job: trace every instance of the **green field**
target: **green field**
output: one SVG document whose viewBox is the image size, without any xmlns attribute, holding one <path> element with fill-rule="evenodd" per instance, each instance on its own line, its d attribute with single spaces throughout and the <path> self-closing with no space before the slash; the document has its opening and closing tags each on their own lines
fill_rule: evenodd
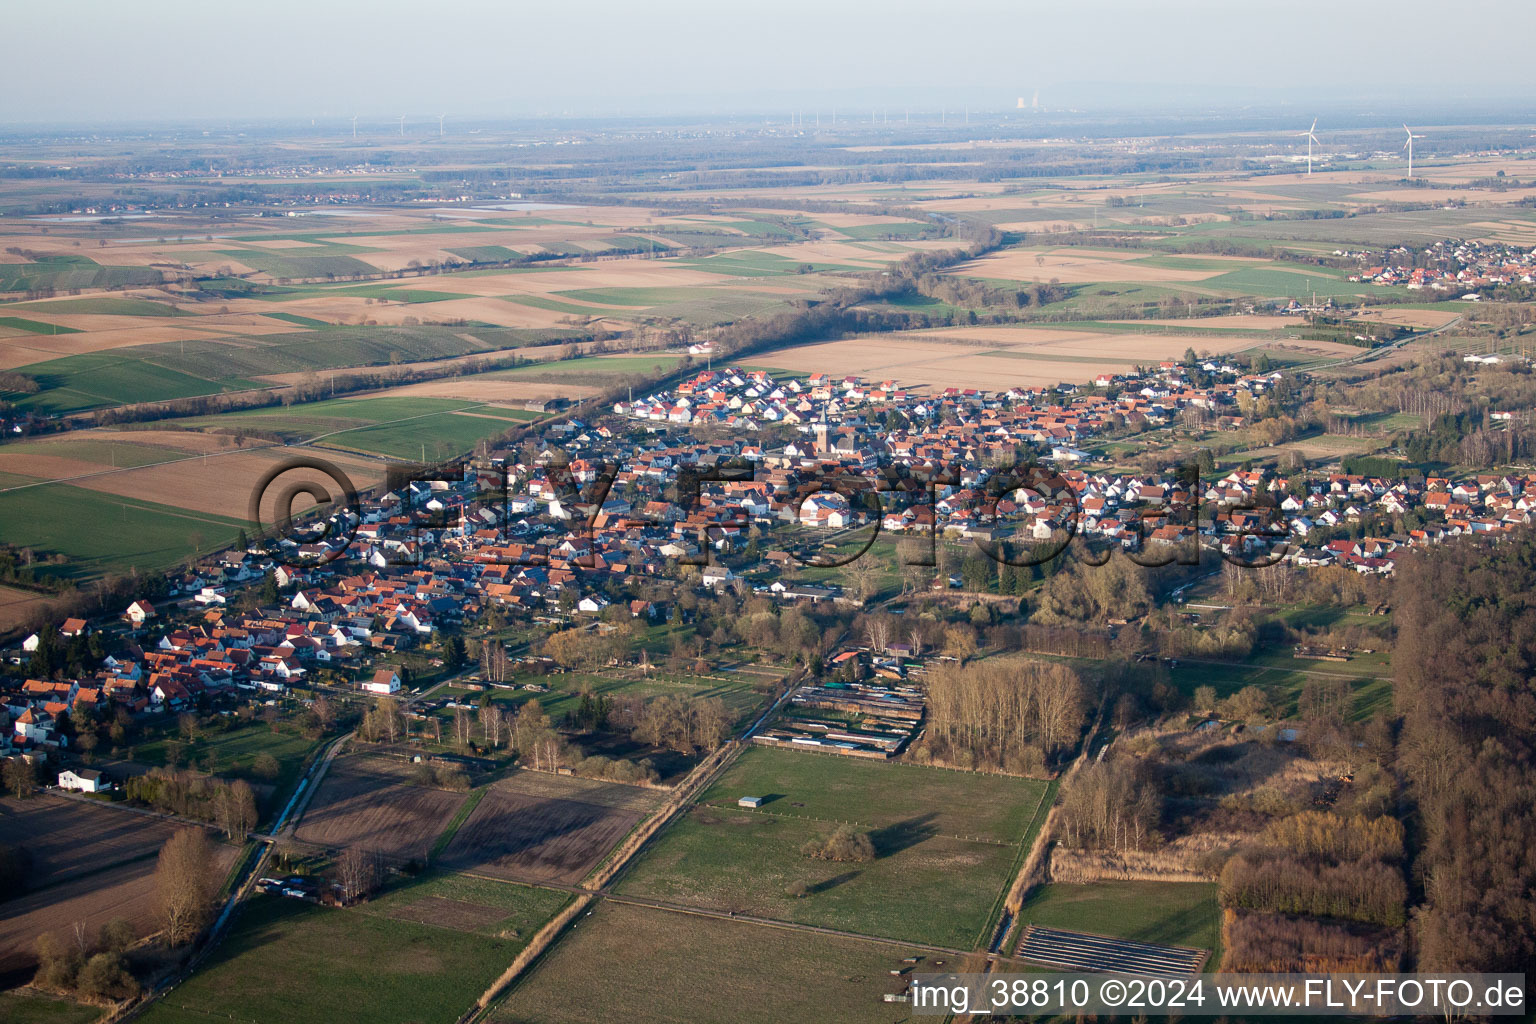
<svg viewBox="0 0 1536 1024">
<path fill-rule="evenodd" d="M 350 255 L 340 254 L 304 256 L 292 256 L 275 252 L 249 249 L 219 251 L 221 255 L 228 257 L 275 278 L 326 278 L 343 275 L 375 275 L 379 269 Z"/>
<path fill-rule="evenodd" d="M 229 432 L 241 429 L 277 434 L 287 441 L 300 441 L 324 436 L 323 445 L 406 460 L 450 458 L 465 453 L 483 439 L 496 437 L 520 424 L 538 419 L 538 413 L 452 399 L 392 397 L 329 400 L 290 407 L 270 407 L 184 420 L 184 425 L 197 429 Z"/>
<path fill-rule="evenodd" d="M 195 976 L 175 987 L 139 1019 L 147 1024 L 206 1024 L 211 1019 L 260 1024 L 319 1024 L 363 1020 L 377 1024 L 452 1024 L 515 957 L 527 938 L 500 938 L 356 910 L 329 909 L 279 897 L 256 895 L 240 909 L 229 933 Z M 526 909 L 507 914 L 525 923 L 550 914 L 568 898 L 563 894 L 518 887 Z M 432 917 L 430 904 L 416 916 Z"/>
<path fill-rule="evenodd" d="M 278 803 L 297 782 L 305 760 L 317 744 L 294 731 L 273 732 L 268 726 L 254 723 L 235 728 L 225 733 L 215 733 L 191 742 L 178 735 L 169 738 L 181 743 L 181 764 L 194 762 L 206 768 L 212 759 L 215 774 L 226 777 L 241 777 L 256 785 L 271 785 L 275 799 L 269 799 L 264 807 L 264 816 L 280 809 Z M 162 765 L 166 763 L 168 740 L 162 739 L 141 744 L 134 748 L 134 760 L 149 764 Z M 253 772 L 253 765 L 258 755 L 268 753 L 279 763 L 279 773 L 274 780 L 262 779 Z"/>
<path fill-rule="evenodd" d="M 163 278 L 159 271 L 151 268 L 127 266 L 102 266 L 83 256 L 58 256 L 31 263 L 0 264 L 0 291 L 35 291 L 50 288 L 56 290 L 154 285 L 161 283 Z"/>
<path fill-rule="evenodd" d="M 106 315 L 152 317 L 178 317 L 195 315 L 163 302 L 137 298 L 85 297 L 16 304 L 6 308 L 41 313 Z"/>
<path fill-rule="evenodd" d="M 914 222 L 895 222 L 837 227 L 835 230 L 852 239 L 873 240 L 919 238 L 933 231 L 933 225 Z"/>
<path fill-rule="evenodd" d="M 0 541 L 42 552 L 64 554 L 68 562 L 55 571 L 78 581 L 135 568 L 142 570 L 165 569 L 189 557 L 233 542 L 238 531 L 251 525 L 239 520 L 94 491 L 62 483 L 50 483 L 18 490 L 0 492 Z M 12 486 L 25 480 L 4 479 L 0 486 Z"/>
<path fill-rule="evenodd" d="M 501 245 L 483 245 L 481 246 L 468 246 L 451 248 L 446 250 L 454 255 L 471 262 L 501 262 L 514 261 L 522 258 L 523 254 Z"/>
<path fill-rule="evenodd" d="M 48 995 L 33 991 L 10 990 L 0 992 L 0 1024 L 89 1024 L 100 1019 L 104 1013 L 103 1008 L 77 1004 L 62 998 Z"/>
<path fill-rule="evenodd" d="M 708 793 L 722 803 L 698 806 L 662 834 L 620 880 L 619 892 L 696 906 L 845 930 L 894 939 L 969 949 L 979 941 L 1010 874 L 1045 784 L 789 751 L 752 751 L 739 774 L 730 773 Z M 877 853 L 873 862 L 842 863 L 806 858 L 799 851 L 808 840 L 825 838 L 844 820 L 869 833 Z M 774 796 L 761 811 L 742 811 L 724 801 L 736 795 Z M 793 897 L 787 889 L 797 882 L 809 888 L 805 896 Z M 988 841 L 968 838 L 989 831 L 1009 839 Z M 781 787 L 745 794 L 737 791 L 747 787 Z M 780 760 L 800 757 L 811 763 L 804 766 Z M 1006 806 L 982 807 L 991 800 Z"/>
<path fill-rule="evenodd" d="M 52 335 L 58 335 L 80 333 L 77 329 L 31 320 L 19 317 L 0 316 L 0 328 L 9 328 L 35 334 Z"/>
<path fill-rule="evenodd" d="M 1086 884 L 1053 883 L 1043 887 L 1026 900 L 1020 913 L 1020 923 L 1080 931 L 1132 940 L 1213 950 L 1209 966 L 1218 965 L 1221 951 L 1221 916 L 1214 883 L 1127 881 L 1112 880 Z"/>
<path fill-rule="evenodd" d="M 486 911 L 461 921 L 453 922 L 455 929 L 492 938 L 527 940 L 567 902 L 568 893 L 454 873 L 431 873 L 403 881 L 373 900 L 354 908 L 357 912 L 388 919 L 430 910 L 444 901 L 473 905 Z"/>
<path fill-rule="evenodd" d="M 191 397 L 265 386 L 264 375 L 435 360 L 507 350 L 573 336 L 575 332 L 562 329 L 479 329 L 472 335 L 463 329 L 430 326 L 374 328 L 333 326 L 310 318 L 274 313 L 267 315 L 305 326 L 319 326 L 326 332 L 322 341 L 313 331 L 144 345 L 64 357 L 17 368 L 38 381 L 41 392 L 16 400 L 20 407 L 47 413 L 65 413 L 113 405 Z"/>
<path fill-rule="evenodd" d="M 743 753 L 710 789 L 700 797 L 700 803 L 733 807 L 740 796 L 765 796 L 765 812 L 835 821 L 851 820 L 875 827 L 897 825 L 919 807 L 931 815 L 930 823 L 942 834 L 977 837 L 1014 844 L 1022 836 L 1047 785 L 1044 781 L 968 773 L 775 748 L 755 746 Z"/>
<path fill-rule="evenodd" d="M 639 1024 L 730 1021 L 734 1024 L 774 1024 L 835 1021 L 841 1024 L 884 1024 L 907 1017 L 903 1011 L 881 1001 L 884 993 L 898 991 L 903 983 L 888 973 L 919 952 L 896 945 L 792 931 L 763 925 L 678 914 L 662 910 L 604 902 L 578 922 L 492 1013 L 493 1024 L 587 1024 L 611 1021 Z"/>
<path fill-rule="evenodd" d="M 240 380 L 217 382 L 175 368 L 174 350 L 162 353 L 163 363 L 150 362 L 130 353 L 128 349 L 76 355 L 22 367 L 19 371 L 34 378 L 42 390 L 20 399 L 15 403 L 20 408 L 47 414 L 57 414 L 145 401 L 156 401 L 216 394 L 228 387 L 254 387 L 255 382 Z"/>
<path fill-rule="evenodd" d="M 121 440 L 98 437 L 94 439 L 75 439 L 67 435 L 14 442 L 6 445 L 5 452 L 9 454 L 21 453 L 50 455 L 98 464 L 103 467 L 132 468 L 197 457 L 183 450 L 134 442 L 132 433 L 126 432 L 121 435 Z"/>
</svg>

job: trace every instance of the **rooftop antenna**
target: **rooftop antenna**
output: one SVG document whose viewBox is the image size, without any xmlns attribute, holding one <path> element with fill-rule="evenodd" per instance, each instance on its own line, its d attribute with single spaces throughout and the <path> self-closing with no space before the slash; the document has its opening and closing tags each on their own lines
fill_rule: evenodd
<svg viewBox="0 0 1536 1024">
<path fill-rule="evenodd" d="M 1405 123 L 1403 126 L 1407 137 L 1404 148 L 1408 154 L 1408 169 L 1407 173 L 1409 178 L 1413 178 L 1413 140 L 1424 138 L 1424 136 L 1414 134 Z"/>
<path fill-rule="evenodd" d="M 1298 137 L 1306 137 L 1308 141 L 1307 172 L 1309 176 L 1312 174 L 1312 146 L 1317 140 L 1314 134 L 1317 122 L 1316 117 L 1311 127 L 1302 133 L 1298 133 Z"/>
<path fill-rule="evenodd" d="M 357 137 L 357 127 L 358 115 L 354 114 L 351 119 L 352 129 L 352 137 L 355 141 Z"/>
<path fill-rule="evenodd" d="M 440 138 L 444 136 L 444 123 L 446 114 L 441 113 L 438 115 L 439 119 L 439 132 Z"/>
<path fill-rule="evenodd" d="M 401 136 L 404 137 L 404 127 L 405 115 L 400 115 L 399 120 L 399 131 Z"/>
</svg>

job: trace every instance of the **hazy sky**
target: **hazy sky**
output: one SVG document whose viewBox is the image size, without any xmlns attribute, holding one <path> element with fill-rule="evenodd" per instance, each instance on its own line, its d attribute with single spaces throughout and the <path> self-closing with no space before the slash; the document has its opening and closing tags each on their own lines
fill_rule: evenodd
<svg viewBox="0 0 1536 1024">
<path fill-rule="evenodd" d="M 1058 0 L 1054 2 L 781 0 L 751 4 L 740 0 L 454 0 L 408 3 L 392 0 L 265 0 L 235 6 L 198 0 L 50 0 L 8 6 L 0 33 L 0 123 L 194 118 L 430 115 L 517 117 L 534 114 L 754 112 L 811 104 L 1007 107 L 1038 88 L 1046 106 L 1266 105 L 1326 100 L 1367 109 L 1417 102 L 1536 106 L 1535 5 L 1525 0 L 1402 0 L 1380 5 L 1348 0 Z"/>
</svg>

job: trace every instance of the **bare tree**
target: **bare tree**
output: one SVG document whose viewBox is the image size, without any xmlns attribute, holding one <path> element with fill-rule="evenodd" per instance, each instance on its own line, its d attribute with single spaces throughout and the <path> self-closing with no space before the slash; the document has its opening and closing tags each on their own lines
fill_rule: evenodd
<svg viewBox="0 0 1536 1024">
<path fill-rule="evenodd" d="M 843 567 L 851 591 L 858 600 L 864 600 L 876 593 L 879 588 L 880 567 L 874 559 L 866 555 L 857 558 Z"/>
<path fill-rule="evenodd" d="M 469 713 L 463 709 L 457 709 L 454 716 L 454 726 L 456 742 L 460 747 L 467 747 L 472 739 L 473 722 Z"/>
<path fill-rule="evenodd" d="M 36 786 L 36 776 L 34 766 L 25 757 L 17 756 L 5 760 L 3 772 L 4 787 L 19 799 L 29 795 Z"/>
<path fill-rule="evenodd" d="M 893 629 L 891 620 L 885 616 L 873 615 L 867 617 L 864 624 L 865 635 L 873 651 L 878 654 L 884 653 L 892 640 Z"/>
<path fill-rule="evenodd" d="M 254 827 L 258 819 L 257 805 L 254 792 L 249 784 L 242 780 L 236 780 L 228 784 L 217 786 L 214 792 L 214 803 L 216 819 L 228 838 L 242 837 Z"/>
<path fill-rule="evenodd" d="M 498 704 L 492 703 L 480 708 L 478 713 L 483 739 L 490 748 L 494 749 L 502 744 L 502 739 L 506 726 L 506 718 L 504 710 Z"/>
<path fill-rule="evenodd" d="M 341 897 L 344 903 L 350 903 L 367 898 L 376 892 L 382 882 L 383 874 L 381 859 L 377 851 L 355 846 L 347 849 L 337 862 L 337 881 L 341 888 Z"/>
<path fill-rule="evenodd" d="M 155 878 L 159 917 L 167 945 L 174 947 L 187 943 L 205 926 L 211 914 L 213 891 L 211 844 L 202 828 L 187 828 L 179 831 L 166 842 L 159 855 Z"/>
</svg>

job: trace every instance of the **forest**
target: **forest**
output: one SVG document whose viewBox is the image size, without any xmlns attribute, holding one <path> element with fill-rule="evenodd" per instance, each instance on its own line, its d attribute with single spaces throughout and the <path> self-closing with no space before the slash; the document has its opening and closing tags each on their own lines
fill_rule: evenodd
<svg viewBox="0 0 1536 1024">
<path fill-rule="evenodd" d="M 1413 922 L 1420 970 L 1524 971 L 1536 956 L 1536 692 L 1536 534 L 1527 531 L 1502 543 L 1474 542 L 1442 546 L 1417 553 L 1399 567 L 1394 595 L 1398 634 L 1393 654 L 1396 709 L 1402 718 L 1397 764 L 1411 807 L 1412 878 L 1423 894 Z"/>
</svg>

